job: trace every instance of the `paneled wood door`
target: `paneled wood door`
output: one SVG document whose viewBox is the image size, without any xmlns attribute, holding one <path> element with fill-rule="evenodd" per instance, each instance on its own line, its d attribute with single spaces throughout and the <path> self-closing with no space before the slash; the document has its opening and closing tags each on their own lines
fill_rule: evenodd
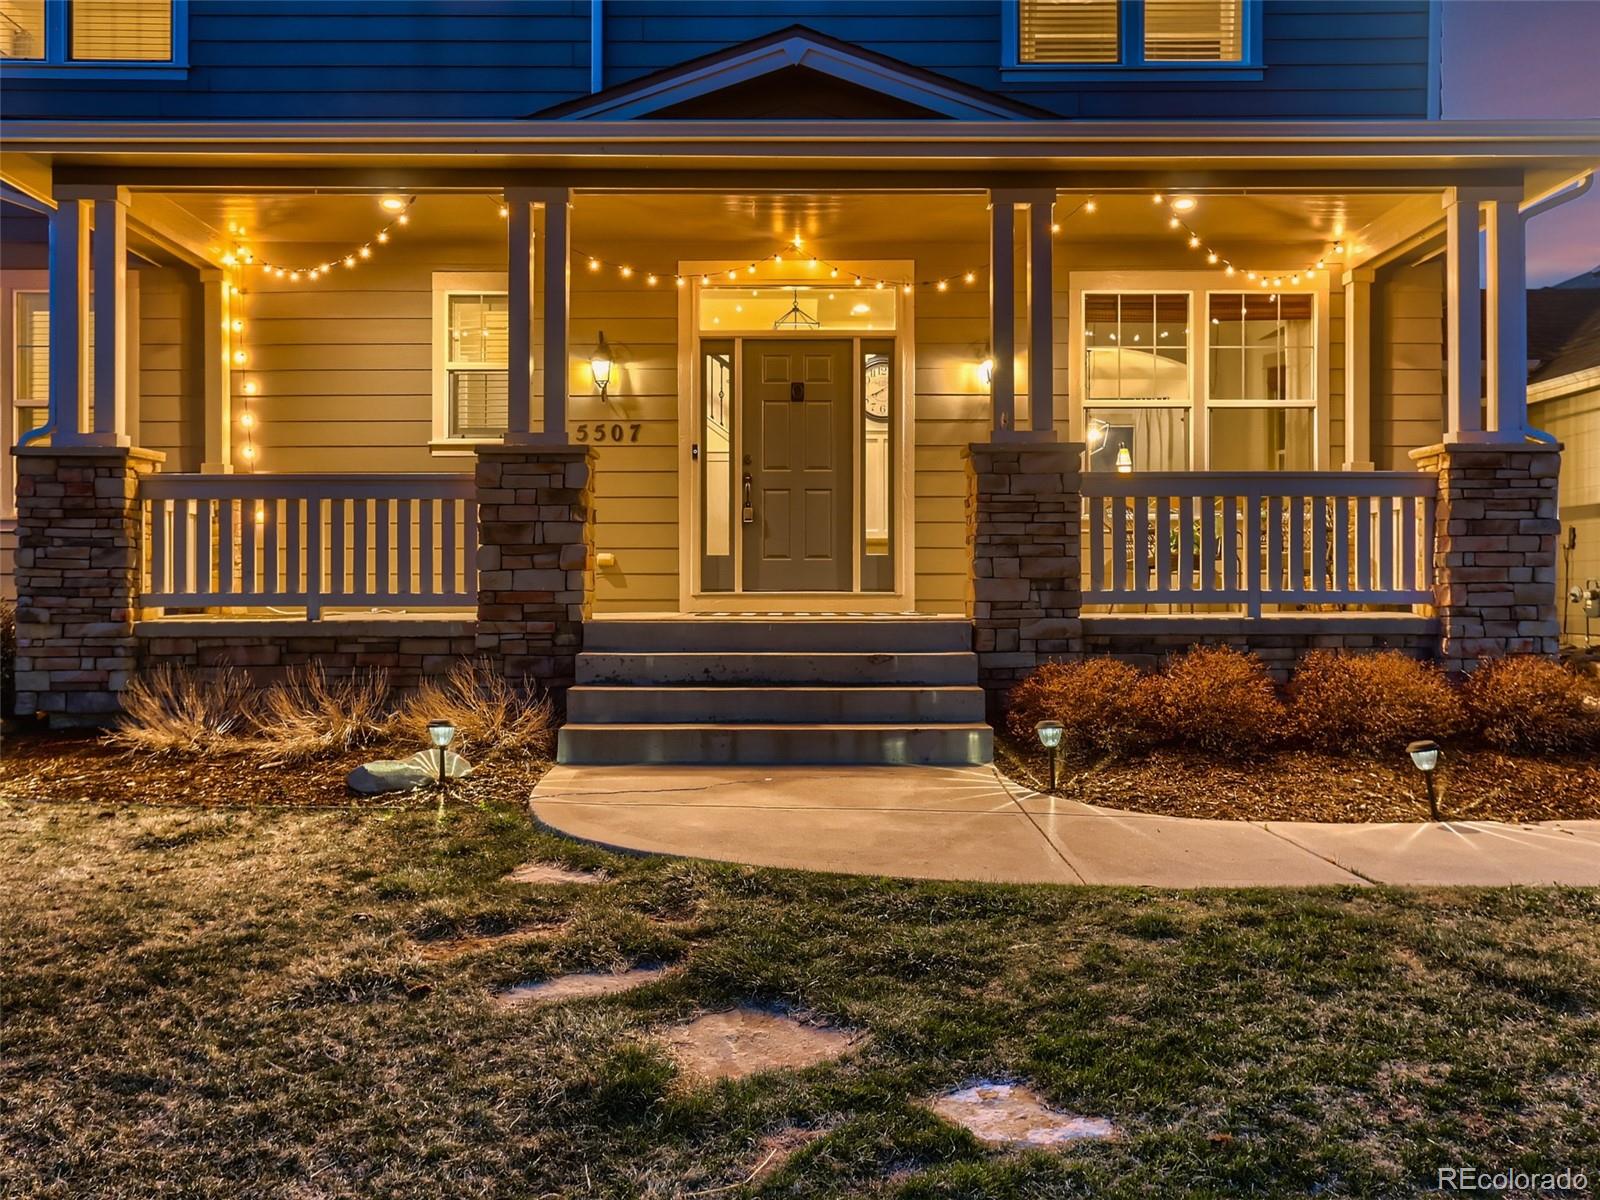
<svg viewBox="0 0 1600 1200">
<path fill-rule="evenodd" d="M 742 476 L 738 494 L 743 535 L 744 591 L 849 591 L 852 586 L 852 410 L 851 345 L 850 341 L 798 340 L 746 340 L 743 349 Z"/>
</svg>

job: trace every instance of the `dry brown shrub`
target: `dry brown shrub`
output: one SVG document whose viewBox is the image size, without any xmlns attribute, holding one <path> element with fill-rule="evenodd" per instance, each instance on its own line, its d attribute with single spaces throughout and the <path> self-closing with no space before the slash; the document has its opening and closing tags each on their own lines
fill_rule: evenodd
<svg viewBox="0 0 1600 1200">
<path fill-rule="evenodd" d="M 1538 656 L 1514 656 L 1484 662 L 1465 682 L 1463 697 L 1471 726 L 1486 743 L 1504 750 L 1531 753 L 1559 753 L 1600 747 L 1600 707 L 1596 706 L 1597 689 L 1594 684 L 1563 664 Z"/>
<path fill-rule="evenodd" d="M 1007 701 L 1007 725 L 1013 737 L 1026 747 L 1036 744 L 1035 723 L 1045 719 L 1059 720 L 1064 726 L 1063 743 L 1070 753 L 1081 755 L 1127 755 L 1152 743 L 1147 679 L 1135 667 L 1113 658 L 1099 657 L 1069 663 L 1046 663 L 1015 686 Z"/>
<path fill-rule="evenodd" d="M 431 720 L 449 720 L 458 731 L 452 749 L 469 756 L 524 755 L 547 756 L 553 744 L 553 710 L 547 698 L 538 697 L 531 688 L 512 684 L 486 659 L 460 661 L 443 681 L 428 679 L 408 700 L 397 717 L 397 728 L 420 743 L 426 743 L 426 727 Z"/>
<path fill-rule="evenodd" d="M 280 761 L 300 761 L 325 755 L 341 753 L 387 739 L 394 723 L 387 677 L 381 668 L 333 680 L 320 663 L 290 668 L 283 679 L 263 690 L 255 699 L 250 719 L 261 750 Z"/>
<path fill-rule="evenodd" d="M 1153 727 L 1160 731 L 1162 741 L 1220 756 L 1249 757 L 1281 741 L 1287 731 L 1287 711 L 1277 695 L 1275 686 L 1258 657 L 1226 647 L 1197 646 L 1168 660 L 1160 674 L 1151 681 Z"/>
<path fill-rule="evenodd" d="M 203 680 L 187 669 L 162 666 L 146 674 L 134 677 L 122 695 L 123 716 L 117 726 L 106 735 L 111 743 L 129 750 L 151 754 L 207 756 L 240 750 L 247 727 L 243 711 L 249 688 L 244 676 L 231 668 L 220 669 Z"/>
<path fill-rule="evenodd" d="M 1355 752 L 1378 754 L 1402 750 L 1408 742 L 1424 738 L 1439 739 L 1458 733 L 1465 723 L 1461 701 L 1440 670 L 1393 649 L 1368 655 L 1319 650 L 1307 654 L 1300 662 L 1290 686 L 1293 725 L 1297 735 L 1309 745 L 1330 752 Z"/>
</svg>

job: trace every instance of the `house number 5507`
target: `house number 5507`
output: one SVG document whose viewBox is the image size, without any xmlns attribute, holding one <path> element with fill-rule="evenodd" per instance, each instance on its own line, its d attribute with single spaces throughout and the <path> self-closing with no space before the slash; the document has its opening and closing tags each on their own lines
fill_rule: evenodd
<svg viewBox="0 0 1600 1200">
<path fill-rule="evenodd" d="M 576 440 L 580 443 L 630 442 L 635 443 L 639 441 L 642 425 L 638 422 L 625 424 L 615 423 L 595 422 L 591 423 L 580 423 L 575 426 Z"/>
</svg>

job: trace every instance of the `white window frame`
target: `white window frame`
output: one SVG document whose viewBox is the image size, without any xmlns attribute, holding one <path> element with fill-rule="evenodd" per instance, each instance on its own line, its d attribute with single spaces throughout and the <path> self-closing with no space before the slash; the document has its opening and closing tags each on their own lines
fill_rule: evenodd
<svg viewBox="0 0 1600 1200">
<path fill-rule="evenodd" d="M 1209 409 L 1318 409 L 1319 415 L 1313 426 L 1315 469 L 1327 469 L 1327 451 L 1328 431 L 1320 414 L 1327 412 L 1326 388 L 1322 386 L 1322 364 L 1327 355 L 1323 334 L 1326 297 L 1318 295 L 1316 291 L 1297 287 L 1262 289 L 1232 287 L 1208 289 L 1203 298 L 1205 311 L 1199 318 L 1205 333 L 1205 387 L 1204 408 L 1208 417 L 1205 435 L 1209 458 L 1210 433 Z M 1311 397 L 1299 400 L 1239 399 L 1220 399 L 1212 396 L 1210 377 L 1213 327 L 1210 321 L 1210 301 L 1213 296 L 1237 295 L 1243 297 L 1273 294 L 1309 294 L 1312 302 L 1312 344 Z M 1216 348 L 1231 350 L 1244 347 L 1225 346 Z"/>
<path fill-rule="evenodd" d="M 1111 405 L 1126 408 L 1141 407 L 1137 401 L 1090 401 L 1084 379 L 1086 296 L 1091 293 L 1165 293 L 1182 292 L 1190 294 L 1190 321 L 1204 326 L 1200 337 L 1191 326 L 1189 336 L 1190 376 L 1190 471 L 1210 470 L 1210 361 L 1212 345 L 1209 320 L 1210 295 L 1247 293 L 1251 289 L 1214 271 L 1076 271 L 1069 274 L 1071 326 L 1069 332 L 1069 409 L 1073 429 L 1082 436 L 1086 409 Z M 1316 471 L 1331 470 L 1331 363 L 1330 272 L 1321 271 L 1298 284 L 1275 289 L 1285 294 L 1307 294 L 1313 296 L 1313 400 L 1285 402 L 1283 407 L 1304 407 L 1316 409 L 1314 458 Z M 1222 401 L 1216 407 L 1256 408 L 1266 406 L 1260 401 Z M 1143 407 L 1172 407 L 1147 404 Z"/>
<path fill-rule="evenodd" d="M 189 65 L 189 0 L 171 0 L 171 57 L 164 60 L 118 60 L 76 59 L 71 56 L 71 0 L 45 0 L 45 53 L 41 59 L 0 59 L 0 64 L 8 75 L 17 78 L 54 79 L 113 78 L 185 78 Z"/>
<path fill-rule="evenodd" d="M 1224 61 L 1145 60 L 1144 55 L 1145 0 L 1118 0 L 1119 60 L 1114 63 L 1035 62 L 1021 60 L 1020 0 L 1002 0 L 1002 49 L 1001 78 L 1006 81 L 1061 81 L 1066 82 L 1127 81 L 1132 77 L 1142 82 L 1218 80 L 1247 81 L 1264 79 L 1262 0 L 1242 0 L 1241 59 Z"/>
<path fill-rule="evenodd" d="M 506 272 L 434 272 L 432 276 L 432 433 L 430 448 L 435 455 L 469 455 L 477 445 L 498 443 L 499 437 L 451 437 L 449 420 L 450 374 L 455 368 L 449 363 L 449 305 L 451 297 L 461 295 L 508 295 L 508 278 Z M 482 371 L 486 369 L 480 364 L 471 369 Z"/>
</svg>

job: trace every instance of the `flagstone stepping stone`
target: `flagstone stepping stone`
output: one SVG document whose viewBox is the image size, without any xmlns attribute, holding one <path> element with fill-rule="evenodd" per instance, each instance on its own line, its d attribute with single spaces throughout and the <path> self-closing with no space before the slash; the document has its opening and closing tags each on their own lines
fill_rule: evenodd
<svg viewBox="0 0 1600 1200">
<path fill-rule="evenodd" d="M 865 1035 L 857 1031 L 803 1022 L 790 1016 L 755 1007 L 743 1006 L 727 1011 L 707 1014 L 660 1035 L 660 1040 L 684 1072 L 709 1080 L 738 1078 L 762 1072 L 790 1068 L 803 1068 L 843 1057 L 865 1041 Z"/>
<path fill-rule="evenodd" d="M 534 861 L 519 866 L 503 877 L 505 881 L 534 884 L 597 884 L 605 882 L 606 878 L 602 873 L 573 869 L 550 863 Z"/>
<path fill-rule="evenodd" d="M 653 966 L 612 973 L 576 973 L 513 986 L 495 994 L 491 999 L 497 1007 L 508 1009 L 548 1004 L 567 1000 L 620 993 L 644 986 L 661 978 L 669 968 L 663 966 Z"/>
<path fill-rule="evenodd" d="M 1111 1122 L 1101 1118 L 1083 1117 L 1050 1107 L 1037 1092 L 1023 1085 L 990 1081 L 981 1081 L 973 1085 L 943 1094 L 930 1102 L 930 1107 L 941 1117 L 966 1128 L 982 1141 L 993 1145 L 1050 1147 L 1081 1141 L 1112 1139 L 1116 1132 Z"/>
</svg>

